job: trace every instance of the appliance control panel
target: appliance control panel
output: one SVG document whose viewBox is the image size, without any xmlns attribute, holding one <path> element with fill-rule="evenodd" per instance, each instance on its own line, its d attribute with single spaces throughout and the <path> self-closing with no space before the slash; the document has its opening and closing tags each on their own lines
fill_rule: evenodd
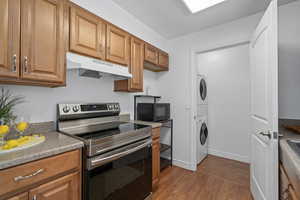
<svg viewBox="0 0 300 200">
<path fill-rule="evenodd" d="M 94 104 L 58 104 L 58 115 L 60 116 L 86 114 L 97 114 L 97 113 L 107 115 L 120 112 L 120 107 L 119 103 L 96 103 Z"/>
</svg>

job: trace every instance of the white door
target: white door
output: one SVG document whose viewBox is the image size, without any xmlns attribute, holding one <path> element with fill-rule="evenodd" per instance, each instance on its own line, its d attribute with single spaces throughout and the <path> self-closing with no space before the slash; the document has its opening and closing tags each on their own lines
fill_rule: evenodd
<svg viewBox="0 0 300 200">
<path fill-rule="evenodd" d="M 251 75 L 251 120 L 252 124 L 251 143 L 251 191 L 255 200 L 278 200 L 278 123 L 278 32 L 277 28 L 278 18 L 278 9 L 277 0 L 272 0 L 268 8 L 255 31 L 251 40 L 250 49 Z"/>
</svg>

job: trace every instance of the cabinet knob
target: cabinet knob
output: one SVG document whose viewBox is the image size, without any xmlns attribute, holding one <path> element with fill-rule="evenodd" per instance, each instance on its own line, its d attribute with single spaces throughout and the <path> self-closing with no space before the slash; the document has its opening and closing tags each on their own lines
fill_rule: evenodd
<svg viewBox="0 0 300 200">
<path fill-rule="evenodd" d="M 35 194 L 32 199 L 33 200 L 37 200 L 37 196 Z"/>
<path fill-rule="evenodd" d="M 12 58 L 12 72 L 16 72 L 17 70 L 17 56 L 15 53 Z"/>
<path fill-rule="evenodd" d="M 24 56 L 24 72 L 27 72 L 28 70 L 28 57 L 26 56 Z"/>
</svg>

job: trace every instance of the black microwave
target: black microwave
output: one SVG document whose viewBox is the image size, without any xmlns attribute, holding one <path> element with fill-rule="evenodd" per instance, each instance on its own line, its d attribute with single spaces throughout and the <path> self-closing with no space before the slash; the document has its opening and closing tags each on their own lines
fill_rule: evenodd
<svg viewBox="0 0 300 200">
<path fill-rule="evenodd" d="M 170 104 L 168 103 L 138 103 L 137 106 L 137 118 L 138 120 L 147 121 L 152 121 L 156 122 L 163 121 L 170 119 Z"/>
</svg>

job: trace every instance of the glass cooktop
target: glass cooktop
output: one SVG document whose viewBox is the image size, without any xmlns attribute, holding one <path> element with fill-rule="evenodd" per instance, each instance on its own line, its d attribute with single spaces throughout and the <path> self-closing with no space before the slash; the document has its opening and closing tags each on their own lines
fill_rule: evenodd
<svg viewBox="0 0 300 200">
<path fill-rule="evenodd" d="M 96 127 L 89 127 L 94 131 L 84 133 L 77 135 L 79 137 L 86 140 L 93 139 L 97 139 L 111 136 L 129 132 L 144 128 L 148 127 L 150 126 L 138 124 L 125 122 L 109 122 L 111 123 L 106 123 L 99 125 L 91 125 Z"/>
</svg>

